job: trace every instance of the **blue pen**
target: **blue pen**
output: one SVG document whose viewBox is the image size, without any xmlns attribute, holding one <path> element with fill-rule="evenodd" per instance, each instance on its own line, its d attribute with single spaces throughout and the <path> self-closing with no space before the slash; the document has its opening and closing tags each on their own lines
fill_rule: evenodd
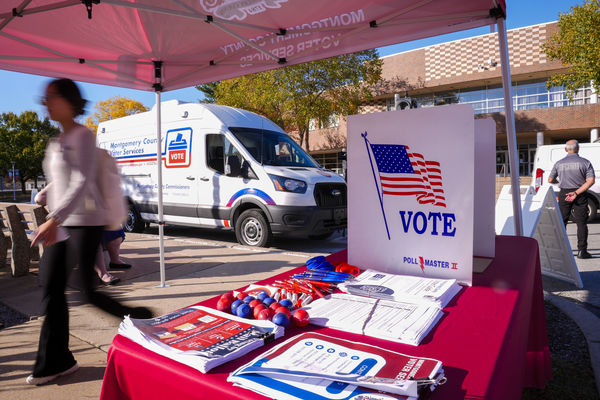
<svg viewBox="0 0 600 400">
<path fill-rule="evenodd" d="M 303 273 L 305 274 L 294 275 L 294 278 L 301 279 L 318 280 L 322 281 L 337 282 L 343 282 L 349 279 L 349 277 L 339 276 L 333 275 L 321 274 Z"/>
<path fill-rule="evenodd" d="M 348 278 L 353 276 L 353 275 L 346 273 L 330 271 L 322 271 L 311 270 L 304 272 L 304 274 L 308 274 L 321 275 L 339 277 Z"/>
<path fill-rule="evenodd" d="M 296 276 L 293 278 L 302 280 L 303 279 L 307 280 L 323 282 L 336 283 L 341 283 L 345 282 L 345 279 L 328 278 L 322 277 L 308 277 Z"/>
</svg>

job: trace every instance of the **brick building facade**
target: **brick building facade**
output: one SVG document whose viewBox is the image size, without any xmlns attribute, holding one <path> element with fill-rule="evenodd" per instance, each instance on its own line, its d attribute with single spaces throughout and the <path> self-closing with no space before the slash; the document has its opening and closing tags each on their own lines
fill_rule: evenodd
<svg viewBox="0 0 600 400">
<path fill-rule="evenodd" d="M 505 125 L 503 109 L 504 103 L 501 82 L 501 73 L 497 33 L 490 34 L 449 42 L 383 57 L 382 81 L 373 89 L 374 99 L 360 108 L 361 113 L 385 112 L 396 109 L 397 104 L 405 99 L 419 108 L 454 103 L 469 103 L 474 107 L 476 118 L 493 118 L 497 123 L 497 176 L 509 175 Z M 591 84 L 578 90 L 573 100 L 568 99 L 562 87 L 546 89 L 546 81 L 551 75 L 567 71 L 560 62 L 548 60 L 540 47 L 557 31 L 557 22 L 551 22 L 508 31 L 508 40 L 519 157 L 519 172 L 521 176 L 531 175 L 536 145 L 562 143 L 571 138 L 586 142 L 598 140 L 600 124 L 600 104 Z M 311 134 L 311 154 L 326 167 L 341 172 L 341 162 L 337 160 L 337 152 L 344 146 L 346 134 L 345 118 L 339 118 L 337 126 L 314 130 Z"/>
</svg>

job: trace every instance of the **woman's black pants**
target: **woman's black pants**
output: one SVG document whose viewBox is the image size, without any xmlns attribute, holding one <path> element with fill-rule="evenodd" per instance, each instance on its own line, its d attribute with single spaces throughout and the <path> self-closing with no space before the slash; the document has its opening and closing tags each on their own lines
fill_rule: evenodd
<svg viewBox="0 0 600 400">
<path fill-rule="evenodd" d="M 82 226 L 80 227 L 66 227 L 69 237 L 66 241 L 59 242 L 45 248 L 43 256 L 40 262 L 40 273 L 43 290 L 42 308 L 45 314 L 45 319 L 42 326 L 36 360 L 33 372 L 33 377 L 40 377 L 52 375 L 65 371 L 75 364 L 75 360 L 69 349 L 69 314 L 65 290 L 69 275 L 75 266 L 79 266 L 77 276 L 82 292 L 88 302 L 113 315 L 121 317 L 128 313 L 129 309 L 107 295 L 95 291 L 94 282 L 96 274 L 94 270 L 95 259 L 103 230 L 103 226 Z"/>
</svg>

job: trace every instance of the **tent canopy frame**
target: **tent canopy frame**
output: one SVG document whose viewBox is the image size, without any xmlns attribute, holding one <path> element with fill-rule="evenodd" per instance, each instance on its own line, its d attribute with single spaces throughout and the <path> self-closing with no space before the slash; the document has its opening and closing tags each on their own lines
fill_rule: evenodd
<svg viewBox="0 0 600 400">
<path fill-rule="evenodd" d="M 163 194 L 162 185 L 161 110 L 161 92 L 176 89 L 200 71 L 217 66 L 233 65 L 241 67 L 246 61 L 232 59 L 240 55 L 235 52 L 206 60 L 172 60 L 161 57 L 151 57 L 121 60 L 117 59 L 88 58 L 67 53 L 5 31 L 13 21 L 34 15 L 83 5 L 88 19 L 94 19 L 93 10 L 106 5 L 131 9 L 142 12 L 194 20 L 211 26 L 265 56 L 267 60 L 252 60 L 252 65 L 267 66 L 261 70 L 280 67 L 285 64 L 305 62 L 306 55 L 318 54 L 326 44 L 322 41 L 307 51 L 283 57 L 263 48 L 261 43 L 236 32 L 232 28 L 285 37 L 291 32 L 284 27 L 245 23 L 235 19 L 227 19 L 204 13 L 180 0 L 171 0 L 170 3 L 178 5 L 181 9 L 172 8 L 122 0 L 65 0 L 34 7 L 29 7 L 33 0 L 23 0 L 19 5 L 8 12 L 0 13 L 0 39 L 4 38 L 53 55 L 43 56 L 0 54 L 0 69 L 3 62 L 27 62 L 81 64 L 125 80 L 120 86 L 154 91 L 156 95 L 157 152 L 158 214 L 160 261 L 160 287 L 165 287 L 164 236 Z M 388 27 L 414 25 L 439 21 L 455 21 L 466 26 L 454 30 L 468 29 L 472 21 L 478 21 L 476 26 L 497 24 L 504 96 L 514 221 L 515 234 L 519 236 L 523 233 L 520 200 L 520 189 L 518 179 L 516 135 L 512 97 L 512 91 L 505 19 L 506 15 L 504 2 L 492 0 L 493 7 L 488 10 L 482 10 L 417 17 L 402 17 L 434 2 L 434 0 L 421 0 L 375 18 L 371 18 L 358 25 L 301 28 L 292 30 L 294 34 L 306 34 L 327 32 L 338 33 L 337 40 L 341 41 L 369 30 Z M 136 66 L 152 66 L 153 76 L 147 80 L 135 75 L 108 68 L 113 64 Z M 169 79 L 165 79 L 165 67 L 194 67 Z M 92 82 L 98 83 L 88 74 L 85 78 Z M 317 55 L 311 59 L 328 57 L 324 55 Z M 29 68 L 21 67 L 23 72 L 30 72 Z M 20 71 L 17 67 L 5 68 Z M 240 70 L 237 74 L 248 73 Z M 37 69 L 36 73 L 45 74 Z M 289 0 L 277 0 L 285 3 Z"/>
</svg>

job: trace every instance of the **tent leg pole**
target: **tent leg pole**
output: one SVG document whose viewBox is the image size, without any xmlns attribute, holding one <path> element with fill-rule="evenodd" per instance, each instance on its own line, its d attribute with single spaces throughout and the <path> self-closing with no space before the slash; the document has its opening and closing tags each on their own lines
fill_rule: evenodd
<svg viewBox="0 0 600 400">
<path fill-rule="evenodd" d="M 165 271 L 164 248 L 164 226 L 163 203 L 162 167 L 162 149 L 161 126 L 161 92 L 156 90 L 156 101 L 157 145 L 157 182 L 158 186 L 157 190 L 158 196 L 158 219 L 159 241 L 160 267 L 160 284 L 156 287 L 168 287 L 165 282 Z"/>
<path fill-rule="evenodd" d="M 512 86 L 509 59 L 507 37 L 505 21 L 502 17 L 497 20 L 499 45 L 505 108 L 505 119 L 508 149 L 511 184 L 511 188 L 513 204 L 513 219 L 515 236 L 523 236 L 522 214 L 520 196 L 520 188 L 519 177 L 517 144 L 512 92 Z"/>
</svg>

